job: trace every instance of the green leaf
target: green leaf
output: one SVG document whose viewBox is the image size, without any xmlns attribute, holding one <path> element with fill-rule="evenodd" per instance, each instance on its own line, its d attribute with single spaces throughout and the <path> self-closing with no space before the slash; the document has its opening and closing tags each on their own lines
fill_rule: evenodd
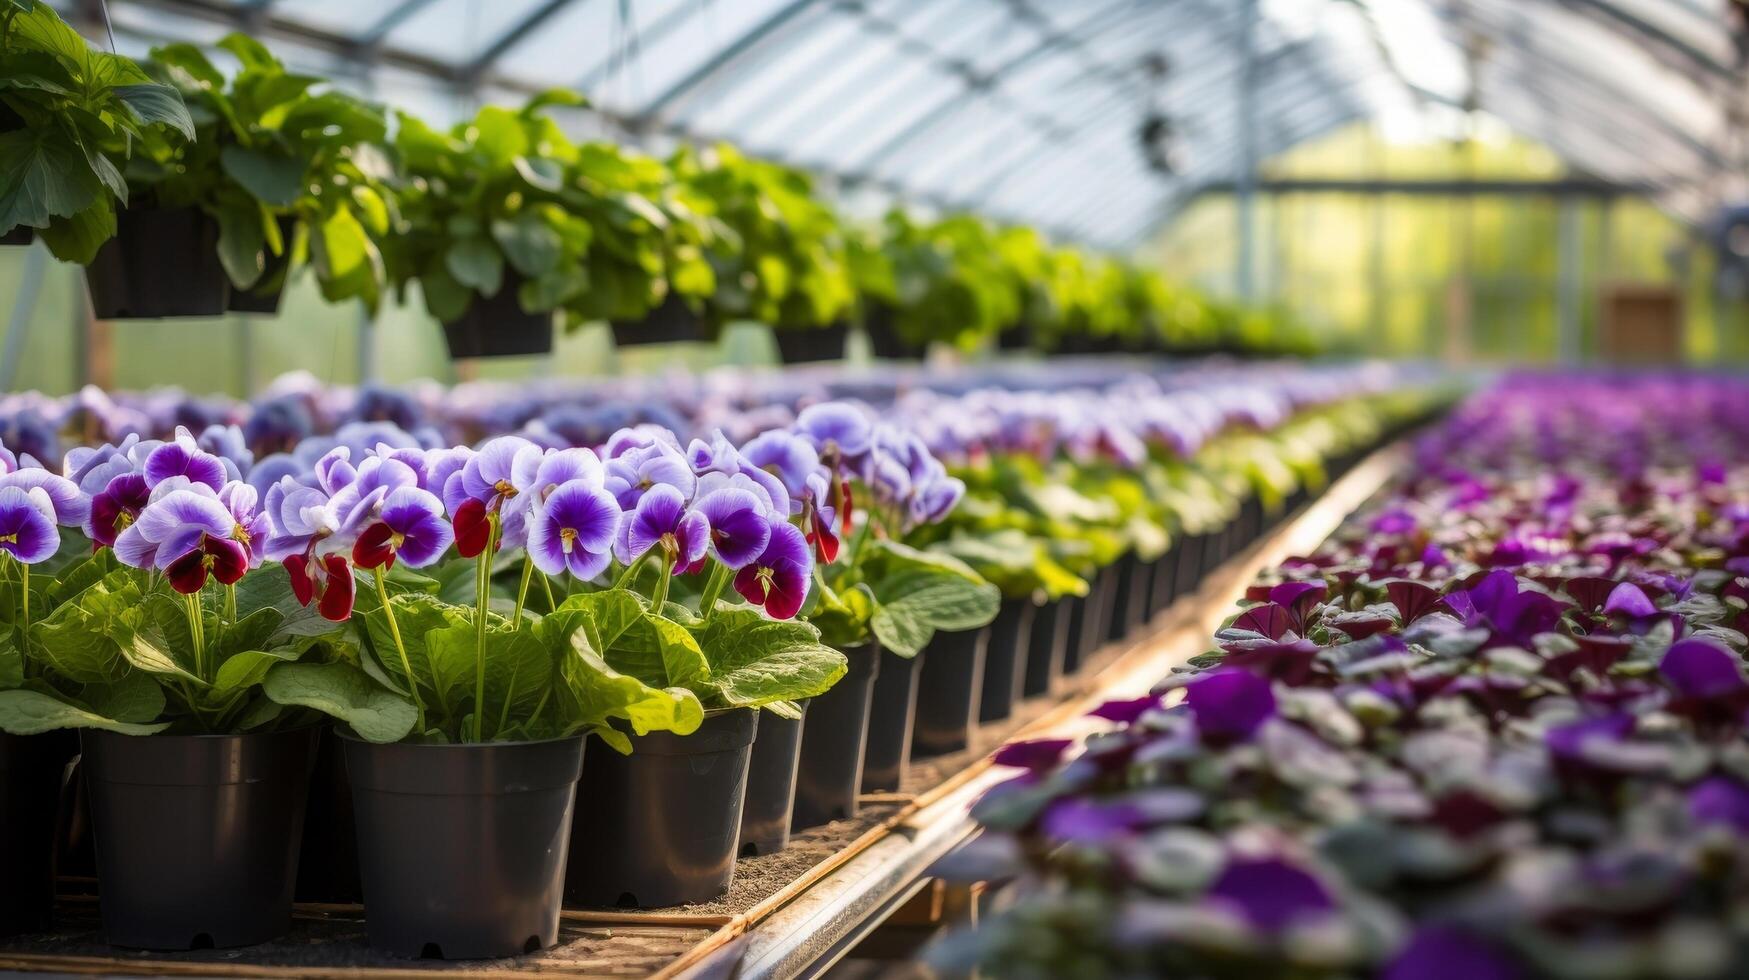
<svg viewBox="0 0 1749 980">
<path fill-rule="evenodd" d="M 878 603 L 871 621 L 872 630 L 883 647 L 901 656 L 914 656 L 926 646 L 937 630 L 958 631 L 977 628 L 992 621 L 999 607 L 1002 593 L 992 585 L 955 574 L 921 569 L 904 572 L 873 584 Z"/>
<path fill-rule="evenodd" d="M 14 631 L 6 631 L 0 638 L 0 690 L 18 687 L 24 680 L 24 657 L 13 637 Z"/>
<path fill-rule="evenodd" d="M 213 212 L 219 226 L 218 255 L 229 279 L 237 289 L 247 289 L 255 285 L 260 278 L 265 266 L 265 233 L 259 213 L 254 208 L 236 207 L 220 207 Z"/>
<path fill-rule="evenodd" d="M 220 163 L 225 172 L 245 190 L 260 201 L 276 207 L 290 207 L 304 194 L 307 161 L 286 154 L 234 145 L 226 145 L 220 152 Z"/>
<path fill-rule="evenodd" d="M 511 264 L 526 277 L 538 277 L 554 269 L 561 257 L 563 245 L 559 233 L 534 212 L 524 212 L 512 220 L 495 220 L 491 225 L 492 235 Z"/>
<path fill-rule="evenodd" d="M 473 143 L 482 150 L 493 163 L 507 166 L 517 157 L 529 152 L 531 148 L 524 125 L 524 119 L 516 112 L 499 106 L 486 106 L 479 111 L 470 129 Z"/>
<path fill-rule="evenodd" d="M 417 722 L 417 713 L 413 704 L 377 684 L 356 667 L 342 662 L 320 664 L 284 663 L 273 666 L 263 681 L 263 693 L 277 704 L 309 707 L 347 724 L 364 740 L 380 743 L 395 742 L 407 736 Z"/>
<path fill-rule="evenodd" d="M 504 257 L 488 238 L 476 235 L 457 239 L 445 253 L 445 267 L 458 283 L 485 296 L 495 295 L 502 286 L 504 267 Z"/>
<path fill-rule="evenodd" d="M 260 684 L 272 668 L 277 664 L 296 661 L 301 655 L 302 651 L 290 647 L 276 650 L 246 650 L 232 655 L 219 666 L 212 688 L 212 696 L 217 697 L 227 697 L 240 690 Z"/>
<path fill-rule="evenodd" d="M 161 685 L 152 675 L 137 671 L 131 671 L 114 683 L 87 685 L 80 691 L 80 699 L 96 713 L 119 722 L 139 724 L 153 723 L 163 712 L 167 701 Z"/>
<path fill-rule="evenodd" d="M 109 573 L 60 606 L 45 619 L 32 623 L 30 653 L 57 676 L 78 684 L 110 683 L 126 672 L 126 664 L 122 661 L 117 638 L 131 638 L 143 613 L 144 598 L 138 584 L 141 571 L 123 567 Z"/>
<path fill-rule="evenodd" d="M 21 129 L 0 133 L 0 230 L 10 230 L 23 224 L 40 229 L 48 225 L 52 217 L 70 218 L 91 207 L 103 189 L 102 181 L 94 174 L 84 153 L 57 126 Z"/>
<path fill-rule="evenodd" d="M 117 85 L 113 91 L 143 125 L 164 124 L 176 129 L 185 139 L 192 140 L 196 138 L 194 122 L 180 94 L 170 86 L 153 83 Z"/>
<path fill-rule="evenodd" d="M 71 728 L 93 728 L 131 735 L 151 735 L 169 728 L 169 723 L 143 724 L 127 723 L 108 718 L 37 691 L 25 689 L 0 690 L 0 729 L 14 735 L 30 735 L 53 730 Z"/>
<path fill-rule="evenodd" d="M 709 707 L 756 707 L 814 697 L 831 688 L 847 671 L 848 662 L 845 655 L 821 644 L 818 631 L 804 622 L 770 620 L 752 608 L 722 607 L 700 629 L 698 642 L 711 662 L 711 673 L 707 684 L 715 696 Z"/>
<path fill-rule="evenodd" d="M 103 244 L 113 238 L 116 232 L 116 212 L 113 202 L 100 196 L 91 206 L 69 217 L 53 217 L 46 228 L 38 228 L 37 235 L 58 260 L 79 264 L 90 264 Z"/>
<path fill-rule="evenodd" d="M 579 612 L 590 613 L 584 625 L 591 648 L 601 655 L 615 670 L 635 677 L 653 687 L 692 687 L 710 676 L 711 668 L 693 635 L 682 625 L 647 611 L 642 598 L 626 590 L 619 589 L 573 595 L 553 614 L 561 617 Z"/>
<path fill-rule="evenodd" d="M 159 638 L 145 632 L 136 633 L 127 641 L 120 643 L 120 652 L 130 665 L 140 670 L 155 674 L 174 676 L 206 687 L 206 682 L 179 663 Z"/>
</svg>

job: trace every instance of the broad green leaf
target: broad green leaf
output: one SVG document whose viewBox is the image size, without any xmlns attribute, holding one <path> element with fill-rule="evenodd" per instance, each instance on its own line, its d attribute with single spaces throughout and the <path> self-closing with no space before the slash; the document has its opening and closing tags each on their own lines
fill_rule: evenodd
<svg viewBox="0 0 1749 980">
<path fill-rule="evenodd" d="M 723 607 L 700 627 L 699 643 L 712 664 L 708 687 L 714 694 L 709 707 L 754 707 L 814 697 L 825 692 L 845 674 L 848 662 L 845 655 L 821 644 L 817 630 L 803 622 L 770 620 L 751 608 Z"/>
<path fill-rule="evenodd" d="M 273 206 L 288 207 L 296 202 L 306 189 L 305 180 L 306 161 L 287 154 L 227 144 L 221 151 L 220 159 L 223 170 L 245 190 L 259 200 Z"/>
<path fill-rule="evenodd" d="M 485 296 L 495 295 L 503 285 L 504 257 L 486 237 L 476 235 L 457 239 L 445 253 L 445 266 L 456 282 Z"/>
<path fill-rule="evenodd" d="M 492 234 L 510 264 L 527 277 L 538 277 L 554 269 L 561 256 L 563 245 L 558 232 L 533 211 L 525 211 L 512 220 L 496 220 L 491 225 Z"/>
<path fill-rule="evenodd" d="M 178 92 L 170 86 L 153 83 L 117 85 L 114 92 L 142 124 L 163 124 L 175 129 L 190 141 L 196 138 L 194 123 L 187 107 Z"/>
<path fill-rule="evenodd" d="M 93 728 L 131 735 L 149 735 L 166 730 L 170 723 L 142 724 L 127 723 L 104 717 L 38 691 L 18 689 L 0 691 L 0 729 L 14 735 L 30 735 L 52 730 L 72 728 Z"/>
<path fill-rule="evenodd" d="M 131 671 L 114 683 L 87 685 L 80 691 L 80 699 L 96 713 L 119 722 L 139 724 L 151 724 L 163 713 L 166 703 L 165 694 L 160 684 L 153 676 L 141 671 Z"/>
<path fill-rule="evenodd" d="M 239 690 L 259 684 L 276 664 L 296 661 L 302 655 L 298 649 L 283 648 L 275 650 L 246 650 L 232 655 L 222 663 L 216 673 L 211 692 L 213 697 L 227 697 Z"/>
<path fill-rule="evenodd" d="M 38 228 L 37 236 L 60 261 L 89 265 L 103 244 L 115 236 L 116 230 L 116 212 L 113 202 L 100 196 L 89 207 L 69 217 L 53 217 L 46 228 Z"/>
<path fill-rule="evenodd" d="M 0 637 L 0 690 L 16 688 L 24 681 L 24 656 L 13 638 L 16 633 L 6 630 Z"/>
<path fill-rule="evenodd" d="M 53 217 L 69 218 L 90 208 L 103 189 L 102 181 L 92 171 L 84 153 L 66 137 L 58 126 L 0 132 L 0 231 L 23 225 L 44 229 Z"/>
<path fill-rule="evenodd" d="M 309 707 L 348 725 L 364 740 L 381 743 L 395 742 L 407 736 L 417 722 L 417 712 L 413 704 L 378 685 L 357 668 L 346 662 L 328 663 L 280 663 L 269 670 L 261 686 L 267 697 L 279 704 Z"/>
<path fill-rule="evenodd" d="M 256 209 L 243 207 L 221 207 L 214 212 L 219 228 L 218 255 L 228 277 L 236 289 L 248 289 L 256 284 L 264 270 L 266 241 L 262 221 Z"/>
<path fill-rule="evenodd" d="M 995 616 L 1001 601 L 1001 592 L 988 583 L 950 572 L 930 569 L 913 569 L 883 579 L 872 584 L 878 602 L 871 621 L 872 630 L 884 648 L 904 657 L 914 656 L 924 648 L 937 630 L 959 631 L 978 628 L 990 622 Z"/>
</svg>

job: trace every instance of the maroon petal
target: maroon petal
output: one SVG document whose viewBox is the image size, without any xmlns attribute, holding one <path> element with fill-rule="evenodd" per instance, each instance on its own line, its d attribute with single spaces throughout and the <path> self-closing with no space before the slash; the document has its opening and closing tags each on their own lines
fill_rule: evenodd
<svg viewBox="0 0 1749 980">
<path fill-rule="evenodd" d="M 199 592 L 206 582 L 209 574 L 205 559 L 206 555 L 202 549 L 197 548 L 177 559 L 166 568 L 166 576 L 173 589 L 185 594 L 193 594 Z"/>
<path fill-rule="evenodd" d="M 464 558 L 474 558 L 485 550 L 490 537 L 490 523 L 485 504 L 477 499 L 468 499 L 458 507 L 453 522 L 457 552 Z"/>
<path fill-rule="evenodd" d="M 353 563 L 359 568 L 372 569 L 380 567 L 392 567 L 395 559 L 395 554 L 391 541 L 394 532 L 386 523 L 377 522 L 363 532 L 359 537 L 353 549 Z"/>
</svg>

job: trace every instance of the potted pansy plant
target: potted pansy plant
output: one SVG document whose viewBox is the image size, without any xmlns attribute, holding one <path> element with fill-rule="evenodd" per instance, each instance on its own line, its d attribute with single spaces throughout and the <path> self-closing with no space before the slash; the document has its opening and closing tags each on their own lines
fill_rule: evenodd
<svg viewBox="0 0 1749 980">
<path fill-rule="evenodd" d="M 0 692 L 0 727 L 15 735 L 79 728 L 100 875 L 104 934 L 115 945 L 172 949 L 259 943 L 287 929 L 309 765 L 320 721 L 338 717 L 365 737 L 393 740 L 412 726 L 411 710 L 360 670 L 341 626 L 300 611 L 280 570 L 262 567 L 271 532 L 255 489 L 240 480 L 240 462 L 208 452 L 184 429 L 173 441 L 76 450 L 65 460 L 65 477 L 31 466 L 0 477 L 0 549 L 9 553 L 10 689 Z M 294 667 L 303 683 L 293 690 L 276 681 L 276 668 Z"/>
<path fill-rule="evenodd" d="M 845 683 L 815 704 L 804 736 L 793 824 L 799 829 L 854 815 L 871 746 L 884 779 L 895 780 L 908 758 L 916 697 L 917 657 L 938 631 L 974 630 L 991 622 L 1001 601 L 998 591 L 957 558 L 909 546 L 905 540 L 921 526 L 943 519 L 960 500 L 965 490 L 915 434 L 878 421 L 868 408 L 842 401 L 804 407 L 788 431 L 766 434 L 747 447 L 754 459 L 769 459 L 774 469 L 798 471 L 812 491 L 803 523 L 817 558 L 815 590 L 805 614 L 827 641 L 850 656 L 851 671 Z"/>
</svg>

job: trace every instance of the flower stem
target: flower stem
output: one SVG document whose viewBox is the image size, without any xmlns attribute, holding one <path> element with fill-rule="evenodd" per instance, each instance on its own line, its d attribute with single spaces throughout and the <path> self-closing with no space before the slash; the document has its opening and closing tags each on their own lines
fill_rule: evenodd
<svg viewBox="0 0 1749 980">
<path fill-rule="evenodd" d="M 203 614 L 198 593 L 188 593 L 183 595 L 194 648 L 195 675 L 202 681 L 206 681 L 205 660 L 205 647 Z"/>
<path fill-rule="evenodd" d="M 496 513 L 488 516 L 488 537 L 486 545 L 478 560 L 478 608 L 476 616 L 477 643 L 476 656 L 476 677 L 474 715 L 474 738 L 476 742 L 483 741 L 483 728 L 485 681 L 486 634 L 489 611 L 491 564 L 496 547 L 499 530 L 499 520 Z"/>
<path fill-rule="evenodd" d="M 525 555 L 525 561 L 513 617 L 513 629 L 520 631 L 525 603 L 534 570 L 531 556 Z"/>
<path fill-rule="evenodd" d="M 549 612 L 556 611 L 558 605 L 555 598 L 550 578 L 543 573 L 540 577 L 548 604 L 548 608 Z"/>
<path fill-rule="evenodd" d="M 700 598 L 700 611 L 704 621 L 709 622 L 715 612 L 720 597 L 729 580 L 731 573 L 727 565 L 717 562 L 714 567 Z"/>
<path fill-rule="evenodd" d="M 409 690 L 416 705 L 418 729 L 422 735 L 427 729 L 425 709 L 418 688 L 418 681 L 411 667 L 410 659 L 406 651 L 394 612 L 387 592 L 383 568 L 379 565 L 374 570 L 376 588 L 402 665 L 407 678 Z"/>
<path fill-rule="evenodd" d="M 21 578 L 22 614 L 21 620 L 23 631 L 24 641 L 27 645 L 31 619 L 30 612 L 30 566 L 20 560 Z"/>
<path fill-rule="evenodd" d="M 226 596 L 226 602 L 225 623 L 234 624 L 237 619 L 236 588 L 234 583 L 225 586 Z"/>
<path fill-rule="evenodd" d="M 665 605 L 673 572 L 674 562 L 672 558 L 664 554 L 662 561 L 661 573 L 651 599 L 651 611 L 656 615 L 660 616 Z"/>
<path fill-rule="evenodd" d="M 613 588 L 617 590 L 628 588 L 633 582 L 636 576 L 648 559 L 651 552 L 647 551 L 639 556 L 628 566 L 614 583 Z"/>
</svg>

